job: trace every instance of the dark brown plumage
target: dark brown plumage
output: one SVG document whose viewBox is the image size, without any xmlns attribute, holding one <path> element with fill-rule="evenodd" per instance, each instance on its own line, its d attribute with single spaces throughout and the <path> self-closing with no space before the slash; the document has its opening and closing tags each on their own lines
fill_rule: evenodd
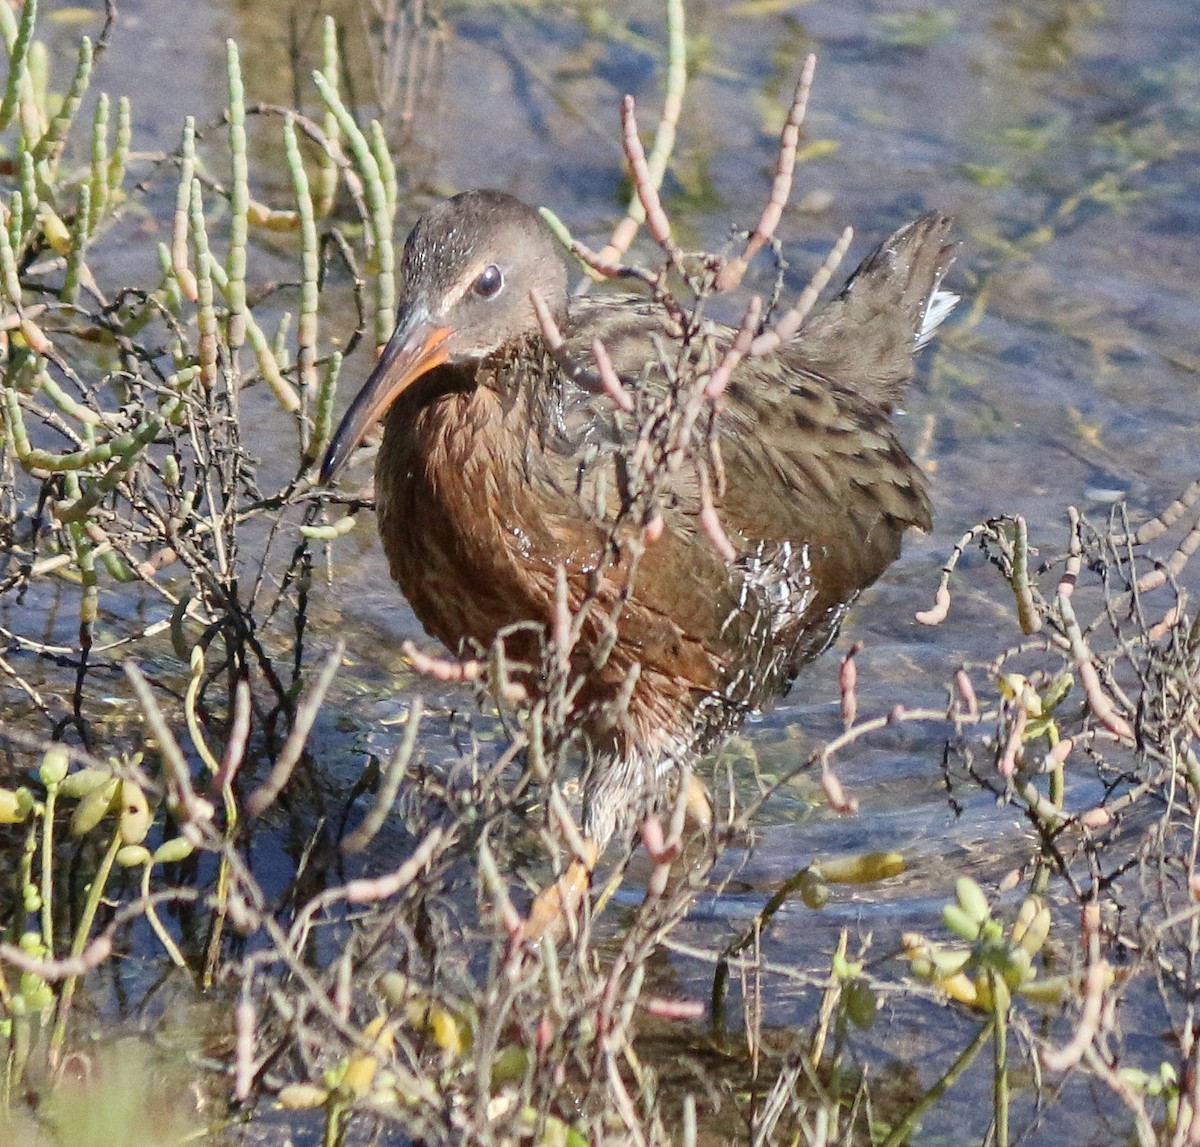
<svg viewBox="0 0 1200 1147">
<path fill-rule="evenodd" d="M 531 208 L 500 192 L 478 190 L 441 203 L 420 220 L 406 241 L 398 328 L 334 437 L 321 474 L 335 476 L 374 419 L 389 411 L 375 478 L 380 531 L 393 575 L 425 628 L 456 652 L 467 641 L 485 649 L 507 627 L 534 622 L 505 638 L 510 657 L 536 662 L 537 640 L 551 622 L 557 570 L 563 567 L 573 607 L 591 592 L 609 608 L 626 592 L 611 653 L 597 665 L 601 608 L 573 654 L 573 667 L 584 679 L 574 717 L 593 757 L 584 796 L 584 830 L 600 846 L 664 787 L 672 767 L 690 761 L 725 730 L 787 690 L 799 668 L 830 643 L 848 604 L 897 557 L 905 530 L 931 524 L 922 475 L 893 435 L 890 415 L 912 376 L 914 355 L 955 301 L 937 288 L 953 257 L 945 242 L 949 220 L 930 213 L 898 232 L 864 261 L 840 294 L 775 354 L 741 364 L 722 398 L 716 428 L 726 479 L 717 512 L 738 557 L 727 563 L 697 524 L 701 504 L 693 468 L 683 467 L 663 506 L 665 530 L 642 554 L 631 583 L 629 558 L 594 511 L 596 499 L 613 503 L 613 467 L 636 439 L 639 425 L 594 386 L 593 339 L 601 339 L 630 391 L 665 388 L 652 337 L 676 337 L 662 311 L 630 295 L 568 298 L 566 272 L 550 232 Z M 533 289 L 550 305 L 567 343 L 558 353 L 548 350 L 529 298 Z M 639 673 L 623 719 L 613 721 L 612 703 L 633 672 Z"/>
</svg>

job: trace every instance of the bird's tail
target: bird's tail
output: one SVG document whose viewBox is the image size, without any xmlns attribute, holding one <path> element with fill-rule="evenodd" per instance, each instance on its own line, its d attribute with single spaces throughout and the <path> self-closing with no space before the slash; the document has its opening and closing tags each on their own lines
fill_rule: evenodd
<svg viewBox="0 0 1200 1147">
<path fill-rule="evenodd" d="M 946 216 L 931 211 L 897 231 L 863 260 L 838 295 L 803 327 L 797 338 L 806 366 L 835 379 L 844 377 L 886 410 L 900 402 L 914 372 L 914 356 L 930 339 L 958 301 L 958 296 L 939 287 L 955 256 L 957 246 L 945 243 L 952 221 Z"/>
</svg>

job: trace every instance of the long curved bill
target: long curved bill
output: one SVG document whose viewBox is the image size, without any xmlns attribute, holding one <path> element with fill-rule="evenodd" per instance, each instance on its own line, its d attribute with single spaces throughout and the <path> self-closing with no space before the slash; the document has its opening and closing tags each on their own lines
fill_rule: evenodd
<svg viewBox="0 0 1200 1147">
<path fill-rule="evenodd" d="M 436 324 L 419 309 L 413 309 L 401 319 L 369 377 L 347 410 L 331 441 L 321 466 L 320 483 L 327 484 L 340 472 L 369 429 L 401 393 L 418 378 L 450 358 L 446 343 L 454 328 Z"/>
</svg>

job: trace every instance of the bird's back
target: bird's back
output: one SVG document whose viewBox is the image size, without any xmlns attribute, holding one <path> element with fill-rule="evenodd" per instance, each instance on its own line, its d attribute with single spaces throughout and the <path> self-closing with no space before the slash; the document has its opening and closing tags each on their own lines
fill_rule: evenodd
<svg viewBox="0 0 1200 1147">
<path fill-rule="evenodd" d="M 954 254 L 944 243 L 949 220 L 928 214 L 895 234 L 867 258 L 842 291 L 796 338 L 765 358 L 742 362 L 721 399 L 715 427 L 725 483 L 715 502 L 719 520 L 739 556 L 727 563 L 699 523 L 701 500 L 695 467 L 681 466 L 663 501 L 665 530 L 642 554 L 623 625 L 635 647 L 646 632 L 657 635 L 653 647 L 634 650 L 643 665 L 670 673 L 673 649 L 703 650 L 707 675 L 691 679 L 693 697 L 712 696 L 709 722 L 714 733 L 786 690 L 797 671 L 831 641 L 847 605 L 897 558 L 906 529 L 930 527 L 930 509 L 923 476 L 894 435 L 891 414 L 913 376 L 915 354 L 954 301 L 942 302 L 937 288 Z M 536 449 L 565 489 L 574 484 L 591 508 L 597 484 L 607 488 L 610 515 L 618 509 L 611 457 L 628 456 L 643 431 L 641 410 L 667 386 L 654 348 L 674 350 L 677 333 L 661 310 L 628 295 L 575 301 L 563 359 L 590 364 L 593 339 L 603 342 L 628 390 L 644 399 L 637 414 L 621 414 L 594 393 L 595 379 L 581 387 L 553 369 Z M 676 644 L 662 638 L 663 627 L 678 634 Z"/>
</svg>

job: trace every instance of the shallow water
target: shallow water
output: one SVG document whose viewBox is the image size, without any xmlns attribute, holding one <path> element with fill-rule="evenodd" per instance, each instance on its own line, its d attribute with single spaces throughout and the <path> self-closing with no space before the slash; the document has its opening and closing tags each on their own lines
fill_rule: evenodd
<svg viewBox="0 0 1200 1147">
<path fill-rule="evenodd" d="M 793 204 L 779 228 L 798 285 L 847 223 L 859 236 L 847 264 L 915 213 L 934 207 L 954 215 L 961 254 L 948 282 L 964 301 L 924 363 L 901 429 L 930 472 L 936 522 L 854 608 L 837 650 L 860 640 L 860 709 L 943 705 L 945 681 L 962 660 L 994 655 L 999 632 L 1012 639 L 1012 605 L 999 579 L 968 558 L 950 621 L 931 631 L 912 619 L 931 602 L 939 568 L 966 527 L 1001 512 L 1025 514 L 1035 543 L 1055 552 L 1066 544 L 1065 507 L 1071 503 L 1102 518 L 1109 501 L 1126 494 L 1134 517 L 1149 516 L 1196 476 L 1200 332 L 1200 10 L 1192 0 L 959 3 L 901 10 L 860 0 L 695 5 L 689 13 L 693 68 L 666 202 L 686 242 L 713 245 L 756 219 L 774 162 L 774 138 L 805 54 L 820 55 L 807 125 L 809 141 L 831 141 L 799 169 Z M 432 84 L 400 150 L 403 227 L 435 193 L 491 184 L 555 209 L 582 238 L 598 239 L 623 208 L 616 121 L 619 97 L 632 91 L 649 128 L 659 107 L 664 30 L 644 4 L 578 5 L 566 12 L 538 6 L 448 8 L 444 78 Z M 895 849 L 906 857 L 906 874 L 868 889 L 837 889 L 823 912 L 788 904 L 765 937 L 766 955 L 782 960 L 795 945 L 828 948 L 844 925 L 873 930 L 886 948 L 903 928 L 931 928 L 958 872 L 992 883 L 1028 857 L 1029 834 L 1016 813 L 998 813 L 990 796 L 960 785 L 948 803 L 936 727 L 894 729 L 848 752 L 838 775 L 861 804 L 853 818 L 829 812 L 815 783 L 800 781 L 764 810 L 728 891 L 699 905 L 681 938 L 699 945 L 721 944 L 800 863 L 827 855 Z M 184 113 L 214 120 L 223 99 L 224 35 L 238 37 L 251 100 L 288 102 L 292 89 L 286 18 L 274 4 L 164 4 L 123 2 L 119 29 L 99 82 L 135 100 L 135 148 L 170 149 Z M 336 588 L 318 591 L 312 641 L 321 646 L 323 624 L 344 634 L 362 677 L 355 719 L 363 729 L 395 716 L 405 701 L 392 673 L 405 637 L 430 643 L 391 585 L 374 535 L 362 526 L 335 548 Z M 836 651 L 808 669 L 789 698 L 743 733 L 762 774 L 782 775 L 838 729 Z M 675 970 L 681 990 L 704 996 L 706 975 L 681 958 Z M 351 61 L 363 66 L 356 15 L 343 4 Z M 934 1143 L 959 1114 L 949 1105 L 924 1130 Z M 343 374 L 347 391 L 367 367 L 361 350 Z M 296 21 L 304 51 L 313 54 L 315 25 Z M 448 688 L 432 697 L 447 707 L 471 703 Z M 107 600 L 114 614 L 135 617 L 136 604 Z M 255 141 L 269 155 L 276 145 L 263 132 Z"/>
</svg>

